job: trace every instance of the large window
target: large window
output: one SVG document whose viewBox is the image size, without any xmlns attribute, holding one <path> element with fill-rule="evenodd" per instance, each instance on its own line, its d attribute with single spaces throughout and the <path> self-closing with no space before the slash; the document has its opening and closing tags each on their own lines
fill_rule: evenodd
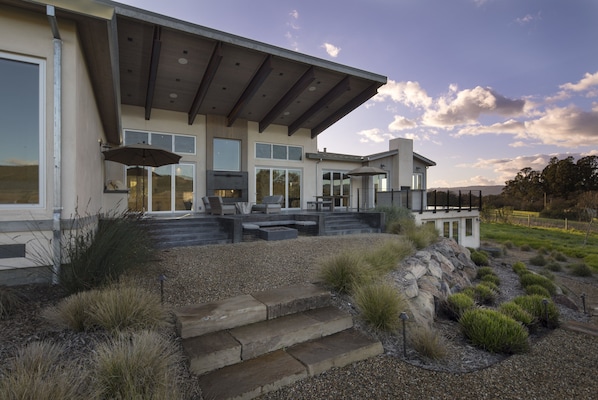
<svg viewBox="0 0 598 400">
<path fill-rule="evenodd" d="M 412 178 L 412 182 L 411 189 L 414 190 L 422 190 L 423 188 L 423 174 L 421 173 L 413 173 Z"/>
<path fill-rule="evenodd" d="M 255 152 L 256 158 L 265 159 L 283 160 L 300 161 L 302 160 L 302 148 L 298 146 L 292 146 L 282 145 L 263 143 L 256 143 Z"/>
<path fill-rule="evenodd" d="M 219 138 L 214 138 L 213 143 L 213 169 L 216 171 L 241 171 L 241 142 L 238 140 L 223 139 Z"/>
<path fill-rule="evenodd" d="M 44 76 L 45 65 L 43 61 L 31 58 L 14 56 L 0 52 L 0 205 L 4 206 L 23 205 L 42 205 L 44 201 L 44 184 L 45 180 L 43 164 L 45 148 L 44 135 Z"/>
</svg>

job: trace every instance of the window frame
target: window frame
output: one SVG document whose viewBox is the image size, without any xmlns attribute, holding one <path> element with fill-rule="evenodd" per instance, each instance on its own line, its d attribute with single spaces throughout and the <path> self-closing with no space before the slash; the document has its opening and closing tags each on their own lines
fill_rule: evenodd
<svg viewBox="0 0 598 400">
<path fill-rule="evenodd" d="M 288 145 L 275 143 L 259 142 L 255 142 L 254 149 L 254 158 L 261 160 L 287 161 L 296 162 L 302 162 L 304 157 L 303 147 L 296 145 Z M 275 153 L 274 148 L 276 146 L 281 147 L 285 147 L 286 151 L 286 158 L 279 158 L 275 157 Z M 269 157 L 262 157 L 258 156 L 258 146 L 268 146 L 270 149 L 269 153 Z M 300 149 L 300 159 L 295 159 L 290 157 L 291 152 L 290 150 L 291 148 Z"/>
<path fill-rule="evenodd" d="M 46 204 L 46 192 L 47 188 L 46 183 L 48 179 L 46 165 L 46 114 L 45 110 L 46 106 L 46 60 L 32 56 L 20 55 L 0 51 L 0 58 L 10 61 L 32 64 L 36 65 L 38 69 L 38 159 L 38 199 L 37 203 L 0 203 L 0 209 L 35 209 L 44 208 Z"/>
</svg>

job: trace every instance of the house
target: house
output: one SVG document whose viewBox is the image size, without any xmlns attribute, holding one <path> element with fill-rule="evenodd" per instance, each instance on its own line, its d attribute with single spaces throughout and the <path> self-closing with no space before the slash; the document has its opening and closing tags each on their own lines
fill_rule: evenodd
<svg viewBox="0 0 598 400">
<path fill-rule="evenodd" d="M 270 194 L 283 194 L 285 210 L 304 210 L 317 195 L 350 191 L 338 204 L 354 209 L 364 199 L 364 206 L 373 205 L 375 187 L 411 186 L 413 179 L 424 185 L 425 174 L 414 178 L 413 164 L 424 169 L 434 163 L 411 152 L 409 140 L 391 141 L 389 152 L 368 157 L 338 156 L 318 151 L 317 136 L 377 93 L 377 89 L 386 83 L 386 77 L 106 0 L 66 0 L 42 1 L 0 0 L 0 270 L 3 281 L 18 280 L 25 275 L 32 281 L 35 267 L 50 259 L 56 269 L 61 263 L 61 245 L 65 229 L 95 227 L 98 215 L 131 209 L 156 214 L 203 213 L 202 195 L 221 195 L 226 202 L 257 202 Z M 143 142 L 181 154 L 181 163 L 151 169 L 105 161 L 101 152 L 113 147 Z M 347 178 L 345 174 L 357 165 L 383 164 L 390 172 L 387 177 Z"/>
</svg>

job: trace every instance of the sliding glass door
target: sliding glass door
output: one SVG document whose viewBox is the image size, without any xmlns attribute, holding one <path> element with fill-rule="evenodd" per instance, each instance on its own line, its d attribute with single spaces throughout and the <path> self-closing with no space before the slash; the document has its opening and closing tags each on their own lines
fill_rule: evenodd
<svg viewBox="0 0 598 400">
<path fill-rule="evenodd" d="M 127 167 L 127 182 L 130 190 L 128 203 L 129 209 L 137 211 L 162 212 L 169 212 L 191 210 L 194 202 L 195 168 L 194 164 L 178 164 L 174 165 L 168 165 L 156 168 L 148 167 Z"/>
<path fill-rule="evenodd" d="M 282 195 L 284 199 L 283 208 L 291 209 L 293 208 L 297 209 L 301 208 L 301 177 L 302 171 L 293 169 L 263 168 L 256 168 L 256 200 L 259 204 L 265 196 L 274 195 Z"/>
</svg>

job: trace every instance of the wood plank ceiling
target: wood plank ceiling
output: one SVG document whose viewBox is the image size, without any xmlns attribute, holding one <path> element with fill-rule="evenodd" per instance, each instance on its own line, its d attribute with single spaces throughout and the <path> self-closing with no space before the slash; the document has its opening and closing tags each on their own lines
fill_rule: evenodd
<svg viewBox="0 0 598 400">
<path fill-rule="evenodd" d="M 384 84 L 386 79 L 372 74 L 373 78 L 348 73 L 331 62 L 328 68 L 280 55 L 287 50 L 269 52 L 236 43 L 232 40 L 226 41 L 187 32 L 167 26 L 119 15 L 117 19 L 121 100 L 122 104 L 144 107 L 146 119 L 150 119 L 154 108 L 187 113 L 189 125 L 193 123 L 198 114 L 212 114 L 226 116 L 229 126 L 238 118 L 258 122 L 260 133 L 273 123 L 288 127 L 288 136 L 303 128 L 309 129 L 313 138 L 377 93 L 377 89 Z"/>
</svg>

